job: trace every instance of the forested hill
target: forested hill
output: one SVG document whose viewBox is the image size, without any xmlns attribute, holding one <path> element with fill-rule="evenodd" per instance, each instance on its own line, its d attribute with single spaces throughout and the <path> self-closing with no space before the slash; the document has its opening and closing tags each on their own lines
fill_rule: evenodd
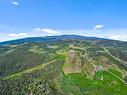
<svg viewBox="0 0 127 95">
<path fill-rule="evenodd" d="M 76 35 L 64 35 L 60 36 L 55 36 L 37 37 L 27 38 L 4 42 L 0 42 L 0 95 L 126 95 L 127 91 L 127 42 L 118 41 L 114 40 L 100 38 L 92 37 L 87 37 Z"/>
<path fill-rule="evenodd" d="M 19 44 L 27 42 L 27 43 L 32 42 L 47 42 L 51 41 L 54 42 L 52 41 L 66 40 L 107 40 L 109 39 L 102 38 L 92 37 L 88 37 L 77 35 L 62 35 L 60 36 L 52 36 L 38 37 L 32 37 L 20 39 L 8 41 L 2 42 L 0 42 L 0 45 L 11 44 Z"/>
</svg>

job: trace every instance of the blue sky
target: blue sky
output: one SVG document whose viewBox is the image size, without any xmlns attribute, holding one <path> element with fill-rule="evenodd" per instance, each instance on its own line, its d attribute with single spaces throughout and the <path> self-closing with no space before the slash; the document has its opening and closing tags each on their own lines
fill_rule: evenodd
<svg viewBox="0 0 127 95">
<path fill-rule="evenodd" d="M 87 36 L 92 36 L 120 40 L 127 41 L 127 0 L 0 0 L 0 41 L 3 41 L 15 39 L 27 37 L 41 36 L 52 35 L 75 34 L 77 34 Z"/>
</svg>

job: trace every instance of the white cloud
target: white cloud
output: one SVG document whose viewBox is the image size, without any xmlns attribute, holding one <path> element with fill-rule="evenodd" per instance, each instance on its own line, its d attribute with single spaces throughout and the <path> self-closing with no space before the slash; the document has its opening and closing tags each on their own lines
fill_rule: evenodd
<svg viewBox="0 0 127 95">
<path fill-rule="evenodd" d="M 19 35 L 15 34 L 8 34 L 9 37 L 17 37 Z"/>
<path fill-rule="evenodd" d="M 127 29 L 126 28 L 124 29 L 113 29 L 103 31 L 108 34 L 105 34 L 107 37 L 108 38 L 116 40 L 127 41 Z"/>
<path fill-rule="evenodd" d="M 20 4 L 18 2 L 14 1 L 13 0 L 12 5 L 18 6 Z"/>
<path fill-rule="evenodd" d="M 44 33 L 53 34 L 58 34 L 60 33 L 56 30 L 47 28 L 36 28 L 32 30 L 37 31 Z"/>
<path fill-rule="evenodd" d="M 41 31 L 41 28 L 34 28 L 36 29 L 32 29 L 35 31 Z"/>
<path fill-rule="evenodd" d="M 127 35 L 110 35 L 109 38 L 112 39 L 116 40 L 127 41 Z"/>
<path fill-rule="evenodd" d="M 17 39 L 22 38 L 28 37 L 28 34 L 26 33 L 10 33 L 12 34 L 6 33 L 1 33 L 0 31 L 0 42 L 4 41 Z"/>
<path fill-rule="evenodd" d="M 19 34 L 14 33 L 12 34 L 8 34 L 9 37 L 23 37 L 27 36 L 27 33 L 17 33 Z"/>
<path fill-rule="evenodd" d="M 104 25 L 98 24 L 99 25 L 95 25 L 94 28 L 95 29 L 101 29 L 105 26 Z"/>
<path fill-rule="evenodd" d="M 81 29 L 73 30 L 57 30 L 46 28 L 34 28 L 36 29 L 32 29 L 28 31 L 19 33 L 13 33 L 7 32 L 9 33 L 3 32 L 0 31 L 0 41 L 2 41 L 16 39 L 28 37 L 42 37 L 46 36 L 59 35 L 71 35 L 69 34 L 81 35 L 89 37 L 89 36 L 94 37 L 107 38 L 116 40 L 127 41 L 127 31 L 126 27 L 125 29 L 100 29 L 99 32 L 96 28 L 96 30 L 90 29 L 83 29 L 79 30 Z"/>
<path fill-rule="evenodd" d="M 46 28 L 40 30 L 43 32 L 45 32 L 51 34 L 58 34 L 59 32 L 55 30 Z"/>
</svg>

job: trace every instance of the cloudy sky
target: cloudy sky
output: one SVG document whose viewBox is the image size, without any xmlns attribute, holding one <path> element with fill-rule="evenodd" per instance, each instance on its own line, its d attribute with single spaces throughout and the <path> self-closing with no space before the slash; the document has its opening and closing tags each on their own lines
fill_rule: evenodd
<svg viewBox="0 0 127 95">
<path fill-rule="evenodd" d="M 15 39 L 29 37 L 41 36 L 52 35 L 75 34 L 87 36 L 91 36 L 105 38 L 127 41 L 127 0 L 0 0 L 0 41 L 3 41 Z"/>
</svg>

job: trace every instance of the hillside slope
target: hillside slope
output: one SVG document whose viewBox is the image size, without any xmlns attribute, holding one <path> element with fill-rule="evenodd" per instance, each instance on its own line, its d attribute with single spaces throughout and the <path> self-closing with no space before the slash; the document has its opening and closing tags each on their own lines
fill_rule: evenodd
<svg viewBox="0 0 127 95">
<path fill-rule="evenodd" d="M 92 37 L 88 37 L 73 35 L 63 35 L 61 36 L 54 36 L 42 38 L 28 38 L 5 42 L 0 43 L 0 84 L 1 82 L 0 91 L 0 95 L 126 95 L 127 91 L 127 56 L 126 58 L 127 52 L 127 43 L 125 42 L 105 39 Z"/>
</svg>

